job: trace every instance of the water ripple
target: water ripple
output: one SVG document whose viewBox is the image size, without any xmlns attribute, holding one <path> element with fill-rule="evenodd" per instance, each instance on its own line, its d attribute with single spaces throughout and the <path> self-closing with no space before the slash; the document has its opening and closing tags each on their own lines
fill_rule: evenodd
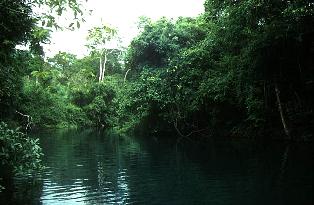
<svg viewBox="0 0 314 205">
<path fill-rule="evenodd" d="M 46 168 L 34 178 L 26 177 L 17 177 L 13 188 L 7 193 L 8 197 L 4 199 L 0 197 L 0 204 L 96 204 L 213 204 L 306 204 L 304 202 L 313 202 L 312 194 L 313 184 L 313 161 L 310 157 L 313 149 L 309 148 L 308 154 L 294 155 L 293 151 L 298 149 L 290 149 L 289 158 L 285 167 L 280 163 L 286 147 L 277 147 L 262 151 L 267 153 L 258 154 L 247 149 L 241 149 L 233 143 L 216 143 L 217 146 L 211 145 L 205 149 L 189 147 L 176 150 L 174 144 L 164 143 L 160 139 L 157 144 L 146 139 L 140 140 L 133 138 L 112 136 L 82 135 L 76 132 L 58 136 L 51 134 L 40 139 L 45 153 L 44 161 Z M 296 162 L 305 162 L 300 165 Z"/>
</svg>

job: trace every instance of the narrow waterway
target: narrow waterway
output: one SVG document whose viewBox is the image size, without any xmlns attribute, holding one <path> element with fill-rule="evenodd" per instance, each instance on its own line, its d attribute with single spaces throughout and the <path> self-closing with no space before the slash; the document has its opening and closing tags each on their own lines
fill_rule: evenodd
<svg viewBox="0 0 314 205">
<path fill-rule="evenodd" d="M 46 168 L 43 172 L 34 177 L 16 177 L 0 195 L 0 204 L 94 204 L 207 204 L 238 205 L 251 204 L 272 205 L 288 204 L 309 205 L 313 204 L 313 144 L 287 144 L 276 142 L 263 144 L 250 140 L 233 140 L 209 139 L 204 143 L 198 143 L 186 142 L 176 145 L 176 141 L 166 137 L 161 139 L 149 136 L 145 137 L 121 137 L 92 130 L 75 131 L 60 130 L 38 133 L 34 136 L 40 137 L 40 142 L 45 155 L 43 161 Z"/>
</svg>

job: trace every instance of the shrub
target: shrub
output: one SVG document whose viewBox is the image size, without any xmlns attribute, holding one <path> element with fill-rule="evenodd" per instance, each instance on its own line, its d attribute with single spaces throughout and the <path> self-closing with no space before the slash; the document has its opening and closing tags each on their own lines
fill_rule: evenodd
<svg viewBox="0 0 314 205">
<path fill-rule="evenodd" d="M 28 137 L 24 134 L 16 129 L 16 130 L 9 129 L 6 123 L 0 121 L 0 157 L 2 166 L 6 166 L 10 169 L 15 173 L 25 173 L 33 170 L 37 170 L 41 168 L 41 156 L 43 155 L 41 147 L 39 145 L 38 139 L 33 139 Z"/>
</svg>

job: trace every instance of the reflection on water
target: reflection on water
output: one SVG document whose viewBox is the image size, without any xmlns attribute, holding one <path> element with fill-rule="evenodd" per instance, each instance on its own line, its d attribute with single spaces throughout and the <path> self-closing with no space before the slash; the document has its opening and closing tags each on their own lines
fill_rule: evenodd
<svg viewBox="0 0 314 205">
<path fill-rule="evenodd" d="M 175 140 L 146 138 L 120 137 L 89 130 L 83 131 L 65 131 L 41 133 L 38 135 L 45 154 L 44 161 L 47 168 L 41 173 L 34 177 L 16 177 L 13 181 L 9 181 L 4 192 L 0 194 L 0 204 L 277 204 L 313 204 L 313 145 L 303 144 L 287 145 L 279 143 L 262 145 L 251 141 L 237 141 L 211 140 L 205 143 L 194 144 L 190 142 L 181 144 L 176 148 Z"/>
<path fill-rule="evenodd" d="M 63 202 L 67 204 L 97 204 L 101 203 L 112 204 L 126 204 L 129 198 L 129 191 L 127 179 L 127 170 L 124 166 L 122 156 L 123 149 L 128 149 L 128 144 L 134 144 L 134 140 L 124 141 L 125 147 L 120 148 L 120 139 L 116 136 L 108 136 L 90 131 L 80 132 L 75 132 L 71 131 L 59 136 L 41 136 L 41 140 L 45 150 L 45 161 L 49 166 L 45 174 L 48 180 L 44 182 L 43 189 L 43 193 L 40 199 L 41 202 L 49 204 L 59 204 Z M 131 148 L 137 147 L 130 145 Z M 58 178 L 53 180 L 50 178 Z M 56 154 L 51 155 L 52 152 Z"/>
</svg>

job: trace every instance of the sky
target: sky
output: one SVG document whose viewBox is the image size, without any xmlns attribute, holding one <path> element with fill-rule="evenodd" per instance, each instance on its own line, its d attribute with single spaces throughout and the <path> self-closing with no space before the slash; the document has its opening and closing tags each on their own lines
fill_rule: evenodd
<svg viewBox="0 0 314 205">
<path fill-rule="evenodd" d="M 52 34 L 51 43 L 44 46 L 46 56 L 51 57 L 60 51 L 74 54 L 80 57 L 89 54 L 85 46 L 88 30 L 95 26 L 100 26 L 102 22 L 109 24 L 117 28 L 119 32 L 119 35 L 122 39 L 124 46 L 127 46 L 130 42 L 138 33 L 136 21 L 137 23 L 139 16 L 145 16 L 149 17 L 153 20 L 156 20 L 164 16 L 168 18 L 172 18 L 176 19 L 180 16 L 191 17 L 195 17 L 202 13 L 204 9 L 203 4 L 205 0 L 88 0 L 85 6 L 86 10 L 93 10 L 92 14 L 85 18 L 86 22 L 81 24 L 81 28 L 74 31 L 54 31 Z"/>
</svg>

